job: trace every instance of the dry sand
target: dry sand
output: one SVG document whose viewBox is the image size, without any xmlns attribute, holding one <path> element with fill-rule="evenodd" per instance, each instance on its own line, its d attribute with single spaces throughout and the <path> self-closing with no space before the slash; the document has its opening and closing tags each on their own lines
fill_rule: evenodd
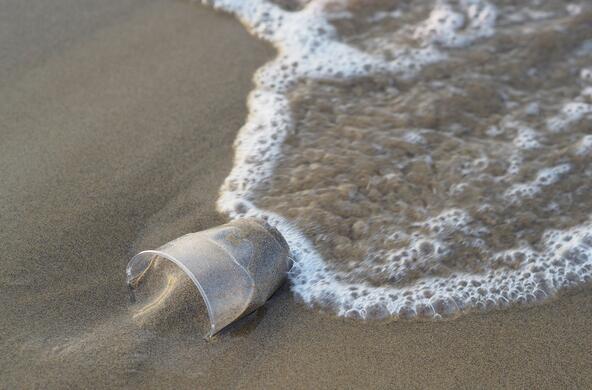
<svg viewBox="0 0 592 390">
<path fill-rule="evenodd" d="M 414 387 L 499 387 L 592 388 L 592 294 L 589 288 L 534 308 L 465 316 L 455 321 L 435 323 L 404 322 L 366 323 L 338 319 L 318 313 L 297 303 L 286 285 L 262 309 L 223 332 L 213 342 L 205 342 L 190 325 L 190 314 L 183 310 L 167 314 L 162 326 L 147 326 L 134 321 L 124 282 L 124 268 L 130 256 L 140 249 L 155 247 L 183 233 L 204 229 L 225 221 L 213 210 L 217 191 L 232 163 L 231 143 L 246 114 L 245 102 L 253 71 L 274 54 L 270 48 L 250 36 L 230 17 L 182 0 L 43 1 L 0 0 L 0 121 L 1 125 L 0 162 L 0 388 L 162 387 L 219 388 Z"/>
</svg>

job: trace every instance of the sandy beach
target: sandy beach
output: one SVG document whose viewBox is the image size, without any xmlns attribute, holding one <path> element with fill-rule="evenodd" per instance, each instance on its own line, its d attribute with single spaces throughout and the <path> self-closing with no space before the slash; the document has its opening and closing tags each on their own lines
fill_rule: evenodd
<svg viewBox="0 0 592 390">
<path fill-rule="evenodd" d="M 252 88 L 252 73 L 275 54 L 272 48 L 250 36 L 234 18 L 185 0 L 40 1 L 1 0 L 0 116 L 2 135 L 0 146 L 0 249 L 0 388 L 459 388 L 588 388 L 592 386 L 592 292 L 589 287 L 568 293 L 544 305 L 464 316 L 455 320 L 436 322 L 403 321 L 383 323 L 348 320 L 321 313 L 298 302 L 285 284 L 264 307 L 206 342 L 193 328 L 185 326 L 191 312 L 169 317 L 159 329 L 141 327 L 131 320 L 132 308 L 125 283 L 124 267 L 135 252 L 156 247 L 183 234 L 208 228 L 226 221 L 214 208 L 220 186 L 232 167 L 232 143 L 246 116 L 246 97 Z"/>
</svg>

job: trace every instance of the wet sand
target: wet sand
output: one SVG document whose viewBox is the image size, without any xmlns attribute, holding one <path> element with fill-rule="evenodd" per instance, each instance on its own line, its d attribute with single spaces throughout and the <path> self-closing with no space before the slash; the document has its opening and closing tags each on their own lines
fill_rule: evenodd
<svg viewBox="0 0 592 390">
<path fill-rule="evenodd" d="M 124 265 L 137 250 L 155 247 L 186 232 L 201 230 L 225 221 L 213 208 L 218 189 L 232 165 L 232 142 L 246 115 L 245 103 L 254 70 L 274 54 L 268 46 L 251 38 L 233 18 L 185 1 L 151 0 L 106 1 L 101 2 L 61 0 L 55 2 L 0 0 L 2 24 L 0 71 L 0 118 L 3 138 L 0 144 L 0 313 L 0 388 L 127 387 L 252 388 L 371 387 L 504 387 L 583 388 L 592 386 L 592 291 L 588 288 L 537 307 L 466 316 L 454 321 L 434 323 L 406 322 L 368 323 L 332 318 L 300 305 L 285 285 L 265 307 L 206 343 L 187 323 L 189 314 L 180 310 L 162 320 L 165 326 L 149 327 L 134 321 L 124 282 Z"/>
</svg>

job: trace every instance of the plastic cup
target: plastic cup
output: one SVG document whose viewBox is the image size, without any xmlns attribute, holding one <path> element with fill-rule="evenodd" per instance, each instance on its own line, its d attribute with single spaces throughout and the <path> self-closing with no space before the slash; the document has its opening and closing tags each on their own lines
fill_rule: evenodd
<svg viewBox="0 0 592 390">
<path fill-rule="evenodd" d="M 288 244 L 278 231 L 263 221 L 252 219 L 239 219 L 224 225 L 203 231 L 185 235 L 163 245 L 155 250 L 142 251 L 133 257 L 128 264 L 126 271 L 128 285 L 131 291 L 140 285 L 143 277 L 150 269 L 155 260 L 160 257 L 171 261 L 182 269 L 191 279 L 202 296 L 207 308 L 210 327 L 207 337 L 211 337 L 228 325 L 262 306 L 284 281 L 291 266 Z"/>
</svg>

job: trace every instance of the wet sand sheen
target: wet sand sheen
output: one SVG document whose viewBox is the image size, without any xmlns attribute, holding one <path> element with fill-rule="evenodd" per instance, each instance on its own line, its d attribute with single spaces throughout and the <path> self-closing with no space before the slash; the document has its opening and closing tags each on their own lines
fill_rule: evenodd
<svg viewBox="0 0 592 390">
<path fill-rule="evenodd" d="M 385 324 L 341 320 L 319 314 L 296 303 L 286 286 L 264 308 L 206 343 L 187 324 L 187 312 L 173 310 L 164 323 L 143 326 L 134 320 L 124 281 L 124 267 L 131 254 L 139 249 L 155 247 L 185 232 L 201 230 L 224 221 L 214 210 L 218 189 L 231 166 L 233 137 L 245 118 L 245 100 L 254 70 L 273 55 L 270 49 L 247 35 L 239 24 L 231 18 L 185 2 L 157 0 L 146 2 L 108 2 L 122 14 L 113 21 L 110 13 L 97 12 L 88 16 L 96 27 L 69 25 L 58 31 L 67 43 L 30 61 L 7 51 L 18 67 L 2 68 L 0 98 L 3 140 L 0 144 L 0 242 L 2 247 L 0 315 L 1 387 L 171 387 L 262 387 L 413 386 L 426 385 L 446 387 L 476 384 L 548 387 L 592 385 L 591 350 L 592 296 L 589 289 L 531 309 L 468 316 L 455 321 L 437 323 L 397 322 Z M 30 29 L 39 29 L 40 44 L 54 44 L 58 35 L 32 19 Z M 62 0 L 50 13 L 71 12 L 71 20 L 80 20 L 83 11 Z"/>
</svg>

